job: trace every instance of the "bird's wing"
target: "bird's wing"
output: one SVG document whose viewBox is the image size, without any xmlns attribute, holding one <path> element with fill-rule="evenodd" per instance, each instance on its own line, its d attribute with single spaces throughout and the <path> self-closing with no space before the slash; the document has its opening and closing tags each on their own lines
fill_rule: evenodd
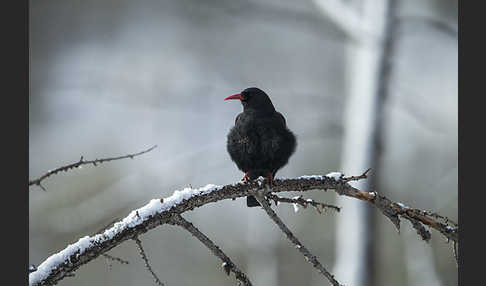
<svg viewBox="0 0 486 286">
<path fill-rule="evenodd" d="M 239 119 L 242 115 L 244 113 L 240 113 L 240 115 L 239 113 L 235 119 L 235 125 L 236 125 Z"/>
<path fill-rule="evenodd" d="M 285 128 L 286 126 L 286 121 L 284 117 L 281 113 L 277 112 L 276 113 L 279 119 L 282 123 Z"/>
</svg>

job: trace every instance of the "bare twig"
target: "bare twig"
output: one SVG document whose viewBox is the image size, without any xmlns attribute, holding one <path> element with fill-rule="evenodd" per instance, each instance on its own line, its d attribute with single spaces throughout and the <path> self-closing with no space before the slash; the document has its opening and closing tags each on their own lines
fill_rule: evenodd
<svg viewBox="0 0 486 286">
<path fill-rule="evenodd" d="M 83 156 L 81 156 L 80 160 L 77 162 L 57 168 L 58 169 L 51 170 L 46 173 L 38 178 L 37 179 L 29 180 L 29 186 L 35 185 L 40 186 L 42 190 L 46 191 L 46 189 L 42 186 L 41 182 L 45 179 L 53 175 L 63 171 L 66 172 L 71 169 L 78 168 L 83 165 L 92 164 L 95 166 L 102 163 L 117 160 L 128 158 L 132 159 L 135 157 L 151 151 L 157 147 L 157 145 L 155 145 L 150 148 L 146 150 L 133 154 L 123 155 L 125 156 L 114 157 L 108 158 L 98 159 L 87 161 L 83 160 Z"/>
<path fill-rule="evenodd" d="M 147 211 L 145 207 L 135 210 L 128 216 L 103 233 L 90 237 L 83 237 L 81 241 L 70 246 L 58 253 L 54 254 L 38 266 L 38 270 L 29 274 L 29 285 L 51 285 L 64 278 L 67 273 L 73 272 L 83 265 L 127 240 L 131 239 L 161 225 L 169 222 L 175 214 L 180 214 L 211 203 L 227 199 L 234 199 L 254 194 L 259 190 L 263 190 L 264 186 L 258 181 L 234 184 L 223 186 L 212 186 L 210 190 L 200 191 L 200 189 L 188 190 L 191 194 L 173 204 L 169 198 L 153 200 L 148 205 L 151 211 L 146 215 Z M 312 190 L 333 190 L 338 194 L 366 202 L 374 206 L 390 219 L 399 230 L 400 224 L 400 217 L 436 230 L 449 239 L 457 243 L 459 227 L 443 219 L 428 215 L 427 211 L 411 208 L 400 203 L 394 202 L 375 192 L 366 192 L 353 187 L 345 181 L 350 178 L 342 177 L 337 179 L 325 176 L 306 176 L 305 178 L 283 179 L 274 180 L 271 191 L 272 193 L 287 192 L 304 192 Z M 155 211 L 151 208 L 155 203 L 160 204 L 160 208 Z M 136 217 L 136 213 L 143 214 Z"/>
<path fill-rule="evenodd" d="M 150 272 L 154 279 L 157 285 L 164 286 L 164 285 L 160 280 L 151 267 L 145 252 L 143 248 L 142 244 L 138 236 L 132 239 L 136 242 L 136 243 L 139 250 L 139 253 L 141 257 L 144 261 L 146 269 Z"/>
<path fill-rule="evenodd" d="M 328 272 L 324 267 L 318 260 L 316 256 L 311 253 L 293 234 L 283 222 L 276 214 L 271 208 L 269 204 L 261 193 L 257 192 L 254 196 L 258 201 L 270 218 L 277 224 L 281 231 L 285 233 L 287 237 L 304 256 L 308 262 L 330 281 L 331 284 L 335 286 L 340 286 L 339 281 L 335 280 L 333 275 Z"/>
<path fill-rule="evenodd" d="M 317 202 L 311 199 L 305 199 L 301 196 L 294 198 L 279 197 L 279 196 L 271 194 L 267 194 L 266 197 L 271 200 L 273 200 L 277 205 L 277 202 L 282 202 L 287 203 L 298 204 L 304 207 L 305 209 L 309 205 L 313 206 L 320 215 L 322 212 L 322 210 L 331 209 L 335 210 L 339 213 L 340 209 L 341 208 L 333 205 L 320 202 Z"/>
<path fill-rule="evenodd" d="M 347 183 L 351 181 L 357 181 L 368 178 L 367 177 L 367 173 L 372 169 L 370 168 L 368 168 L 364 173 L 358 176 L 354 176 L 346 177 L 344 179 L 344 175 L 342 179 L 343 183 Z"/>
<path fill-rule="evenodd" d="M 205 245 L 212 253 L 223 261 L 222 268 L 228 276 L 230 271 L 235 274 L 235 278 L 242 282 L 246 286 L 250 286 L 252 285 L 250 281 L 246 275 L 236 266 L 226 254 L 205 235 L 190 222 L 186 220 L 180 215 L 176 214 L 170 219 L 168 223 L 180 226 L 184 228 Z"/>
<path fill-rule="evenodd" d="M 116 261 L 120 263 L 121 264 L 129 264 L 129 261 L 122 259 L 118 257 L 114 256 L 113 256 L 105 253 L 101 255 L 108 259 L 112 261 Z"/>
</svg>

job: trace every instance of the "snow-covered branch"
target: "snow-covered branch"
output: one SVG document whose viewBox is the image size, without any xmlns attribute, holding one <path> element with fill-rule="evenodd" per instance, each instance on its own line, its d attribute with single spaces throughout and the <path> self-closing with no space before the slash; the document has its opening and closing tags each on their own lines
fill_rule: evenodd
<svg viewBox="0 0 486 286">
<path fill-rule="evenodd" d="M 61 172 L 66 172 L 70 170 L 79 168 L 84 165 L 92 164 L 95 166 L 102 163 L 111 161 L 124 159 L 129 158 L 133 159 L 135 157 L 151 151 L 157 147 L 157 144 L 147 149 L 137 153 L 120 156 L 116 157 L 106 158 L 91 160 L 87 161 L 83 159 L 83 156 L 81 156 L 80 160 L 74 163 L 69 164 L 55 169 L 54 170 L 50 170 L 41 176 L 35 179 L 29 181 L 29 187 L 35 185 L 39 186 L 42 190 L 47 191 L 41 183 L 44 179 Z"/>
<path fill-rule="evenodd" d="M 234 199 L 251 195 L 256 195 L 267 187 L 260 179 L 249 183 L 238 183 L 222 186 L 218 186 L 210 184 L 200 188 L 187 188 L 175 191 L 172 196 L 161 199 L 153 199 L 146 205 L 133 211 L 126 217 L 103 232 L 92 236 L 85 236 L 61 251 L 52 255 L 39 265 L 36 271 L 29 274 L 29 285 L 52 285 L 75 271 L 82 265 L 87 263 L 127 240 L 136 238 L 154 228 L 164 224 L 173 223 L 175 218 L 183 213 L 208 204 L 228 199 Z M 450 221 L 430 212 L 408 207 L 400 203 L 396 203 L 374 192 L 370 193 L 355 188 L 349 184 L 349 177 L 345 177 L 339 173 L 333 173 L 326 176 L 317 175 L 311 176 L 304 176 L 288 179 L 276 179 L 270 189 L 271 193 L 287 192 L 291 191 L 304 192 L 312 190 L 333 190 L 340 195 L 357 199 L 374 205 L 399 228 L 400 217 L 408 219 L 424 240 L 428 240 L 430 234 L 426 227 L 434 228 L 448 238 L 456 242 L 458 241 L 458 226 Z M 365 174 L 353 178 L 367 178 Z"/>
</svg>

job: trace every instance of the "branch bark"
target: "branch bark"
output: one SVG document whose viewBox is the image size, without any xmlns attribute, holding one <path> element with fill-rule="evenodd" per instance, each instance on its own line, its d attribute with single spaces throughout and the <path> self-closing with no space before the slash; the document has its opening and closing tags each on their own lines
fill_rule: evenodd
<svg viewBox="0 0 486 286">
<path fill-rule="evenodd" d="M 172 196 L 164 199 L 154 199 L 145 206 L 133 211 L 124 219 L 102 233 L 81 238 L 78 242 L 68 246 L 63 250 L 52 255 L 39 265 L 36 271 L 29 274 L 29 285 L 53 285 L 80 267 L 127 240 L 134 239 L 140 235 L 154 228 L 164 224 L 170 223 L 174 216 L 208 204 L 227 199 L 234 199 L 254 195 L 266 187 L 260 180 L 248 183 L 239 183 L 222 186 L 208 185 L 198 189 L 187 188 L 181 191 L 175 191 Z M 348 178 L 332 176 L 303 176 L 298 178 L 288 179 L 276 179 L 271 189 L 271 193 L 287 192 L 291 191 L 306 192 L 312 190 L 333 190 L 340 195 L 360 200 L 372 204 L 393 222 L 399 230 L 400 216 L 412 222 L 435 229 L 452 241 L 458 242 L 458 227 L 450 222 L 424 211 L 408 207 L 400 203 L 396 203 L 374 192 L 370 193 L 354 188 L 348 182 Z M 425 233 L 429 231 L 424 228 Z"/>
</svg>

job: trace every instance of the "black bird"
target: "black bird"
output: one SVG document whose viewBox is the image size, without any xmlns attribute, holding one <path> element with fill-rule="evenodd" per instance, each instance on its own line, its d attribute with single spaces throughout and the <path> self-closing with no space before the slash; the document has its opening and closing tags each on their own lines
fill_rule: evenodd
<svg viewBox="0 0 486 286">
<path fill-rule="evenodd" d="M 271 185 L 277 171 L 287 164 L 290 156 L 294 153 L 296 146 L 296 136 L 286 127 L 286 121 L 283 115 L 276 111 L 270 99 L 266 93 L 255 87 L 244 89 L 241 93 L 232 95 L 223 100 L 235 99 L 239 99 L 243 106 L 243 112 L 237 115 L 234 128 L 232 127 L 227 137 L 227 150 L 231 158 L 236 164 L 239 169 L 246 173 L 241 181 L 253 180 L 261 176 L 266 177 Z M 260 205 L 256 199 L 252 196 L 247 196 L 247 207 L 254 207 Z"/>
</svg>

